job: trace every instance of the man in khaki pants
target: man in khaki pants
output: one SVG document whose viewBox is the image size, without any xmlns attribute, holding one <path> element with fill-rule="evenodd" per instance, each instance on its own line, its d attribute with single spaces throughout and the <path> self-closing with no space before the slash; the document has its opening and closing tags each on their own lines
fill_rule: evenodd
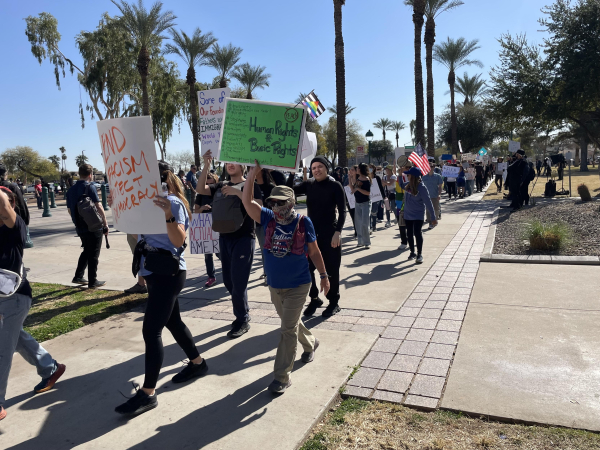
<svg viewBox="0 0 600 450">
<path fill-rule="evenodd" d="M 438 220 L 441 219 L 440 199 L 441 191 L 442 193 L 443 180 L 442 176 L 434 172 L 434 166 L 433 162 L 430 162 L 430 170 L 428 174 L 422 177 L 422 182 L 426 187 L 433 205 L 436 216 Z M 431 220 L 429 211 L 427 208 L 426 213 L 426 218 L 429 225 L 429 229 L 433 229 L 435 227 L 431 224 Z"/>
<path fill-rule="evenodd" d="M 322 256 L 318 247 L 314 226 L 309 218 L 295 212 L 295 197 L 293 189 L 287 186 L 276 186 L 264 203 L 266 207 L 262 207 L 254 200 L 252 195 L 256 172 L 261 169 L 257 161 L 256 167 L 250 170 L 247 176 L 242 196 L 244 207 L 251 218 L 262 225 L 265 233 L 264 254 L 264 267 L 271 295 L 271 299 L 281 319 L 281 335 L 274 366 L 274 379 L 268 389 L 275 394 L 283 394 L 291 384 L 290 376 L 294 363 L 298 340 L 303 347 L 302 362 L 307 363 L 312 362 L 319 342 L 304 325 L 301 319 L 302 311 L 311 287 L 311 278 L 307 254 L 319 272 L 321 280 L 321 292 L 327 293 L 329 289 L 329 281 Z"/>
</svg>

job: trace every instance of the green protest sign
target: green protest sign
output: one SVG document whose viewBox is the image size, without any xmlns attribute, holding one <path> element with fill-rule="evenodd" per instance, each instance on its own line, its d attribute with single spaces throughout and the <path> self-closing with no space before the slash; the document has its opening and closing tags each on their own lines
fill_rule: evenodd
<svg viewBox="0 0 600 450">
<path fill-rule="evenodd" d="M 306 111 L 303 107 L 296 107 L 292 104 L 286 104 L 227 98 L 221 134 L 221 139 L 216 159 L 223 162 L 253 165 L 256 158 L 263 167 L 269 168 L 296 169 L 301 155 L 303 133 Z"/>
</svg>

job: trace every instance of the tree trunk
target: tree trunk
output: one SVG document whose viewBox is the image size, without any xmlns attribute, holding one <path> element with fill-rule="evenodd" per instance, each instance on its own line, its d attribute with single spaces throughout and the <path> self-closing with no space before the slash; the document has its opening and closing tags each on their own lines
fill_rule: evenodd
<svg viewBox="0 0 600 450">
<path fill-rule="evenodd" d="M 198 110 L 195 87 L 196 80 L 194 67 L 190 66 L 187 71 L 186 82 L 188 84 L 190 92 L 190 107 L 192 115 L 192 129 L 194 152 L 194 158 L 195 164 L 198 168 L 200 165 L 200 157 L 199 138 L 198 134 L 199 130 L 198 115 Z"/>
<path fill-rule="evenodd" d="M 385 129 L 382 130 L 383 136 L 383 140 L 385 144 L 386 138 L 386 136 Z"/>
<path fill-rule="evenodd" d="M 142 91 L 142 101 L 143 115 L 147 116 L 151 114 L 150 113 L 148 93 L 147 80 L 150 58 L 149 54 L 146 47 L 142 47 L 139 52 L 138 56 L 137 67 L 139 73 L 141 77 Z"/>
<path fill-rule="evenodd" d="M 345 0 L 333 0 L 334 6 L 335 42 L 335 60 L 336 82 L 337 125 L 337 152 L 339 160 L 337 164 L 345 168 L 347 165 L 346 132 L 346 111 L 345 107 L 346 103 L 345 90 L 345 73 L 344 46 L 342 30 L 342 6 Z"/>
<path fill-rule="evenodd" d="M 227 81 L 225 77 L 222 77 L 220 81 L 220 88 L 226 88 L 227 86 Z"/>
<path fill-rule="evenodd" d="M 451 99 L 451 117 L 452 139 L 452 154 L 458 156 L 459 152 L 458 149 L 457 126 L 455 106 L 455 72 L 451 71 L 448 77 L 448 81 L 450 89 Z"/>
<path fill-rule="evenodd" d="M 434 102 L 434 85 L 432 67 L 432 61 L 433 46 L 435 42 L 435 23 L 433 17 L 427 19 L 424 40 L 426 48 L 427 91 L 427 151 L 428 155 L 434 157 L 435 155 L 435 125 Z"/>
<path fill-rule="evenodd" d="M 252 94 L 250 90 L 247 90 L 247 95 L 246 99 L 252 100 L 253 99 Z"/>
<path fill-rule="evenodd" d="M 581 148 L 580 159 L 581 160 L 580 165 L 580 172 L 588 172 L 589 170 L 588 165 L 587 167 L 588 147 L 588 140 L 587 135 L 583 134 L 580 139 L 580 144 Z"/>
<path fill-rule="evenodd" d="M 415 63 L 414 61 L 415 81 L 416 124 L 415 131 L 415 141 L 423 145 L 425 140 L 425 118 L 423 93 L 424 89 L 423 84 L 423 78 L 421 56 L 421 37 L 424 20 L 423 17 L 425 9 L 425 0 L 414 0 L 413 9 L 414 35 Z"/>
</svg>

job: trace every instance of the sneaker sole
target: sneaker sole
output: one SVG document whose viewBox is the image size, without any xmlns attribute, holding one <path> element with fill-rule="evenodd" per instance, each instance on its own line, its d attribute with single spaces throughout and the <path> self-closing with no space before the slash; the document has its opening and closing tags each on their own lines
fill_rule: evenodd
<svg viewBox="0 0 600 450">
<path fill-rule="evenodd" d="M 242 330 L 236 334 L 235 335 L 231 332 L 227 333 L 227 337 L 231 339 L 235 339 L 240 337 L 245 334 L 249 331 L 250 327 L 248 327 L 248 328 L 242 331 Z"/>
<path fill-rule="evenodd" d="M 158 402 L 151 404 L 143 407 L 139 409 L 132 413 L 122 413 L 115 411 L 116 413 L 121 415 L 124 416 L 132 418 L 138 416 L 155 408 L 158 406 Z"/>
<path fill-rule="evenodd" d="M 271 388 L 267 389 L 273 394 L 276 395 L 280 395 L 284 394 L 287 389 L 292 386 L 291 380 L 289 383 L 283 390 L 279 391 L 275 391 L 270 389 Z"/>
<path fill-rule="evenodd" d="M 64 373 L 66 370 L 66 366 L 64 365 L 59 365 L 59 366 L 56 371 L 51 378 L 51 380 L 48 385 L 44 388 L 40 390 L 34 390 L 35 393 L 41 393 L 46 392 L 52 389 L 56 383 Z"/>
</svg>

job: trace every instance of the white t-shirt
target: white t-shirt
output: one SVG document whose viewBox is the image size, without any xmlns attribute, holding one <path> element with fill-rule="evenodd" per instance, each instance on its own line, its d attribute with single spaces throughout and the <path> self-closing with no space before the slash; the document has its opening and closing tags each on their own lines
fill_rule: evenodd
<svg viewBox="0 0 600 450">
<path fill-rule="evenodd" d="M 383 175 L 383 181 L 394 181 L 394 184 L 391 186 L 384 185 L 384 189 L 386 196 L 390 193 L 395 193 L 395 183 L 397 179 L 397 176 L 393 174 L 389 176 L 389 179 L 387 175 Z"/>
</svg>

